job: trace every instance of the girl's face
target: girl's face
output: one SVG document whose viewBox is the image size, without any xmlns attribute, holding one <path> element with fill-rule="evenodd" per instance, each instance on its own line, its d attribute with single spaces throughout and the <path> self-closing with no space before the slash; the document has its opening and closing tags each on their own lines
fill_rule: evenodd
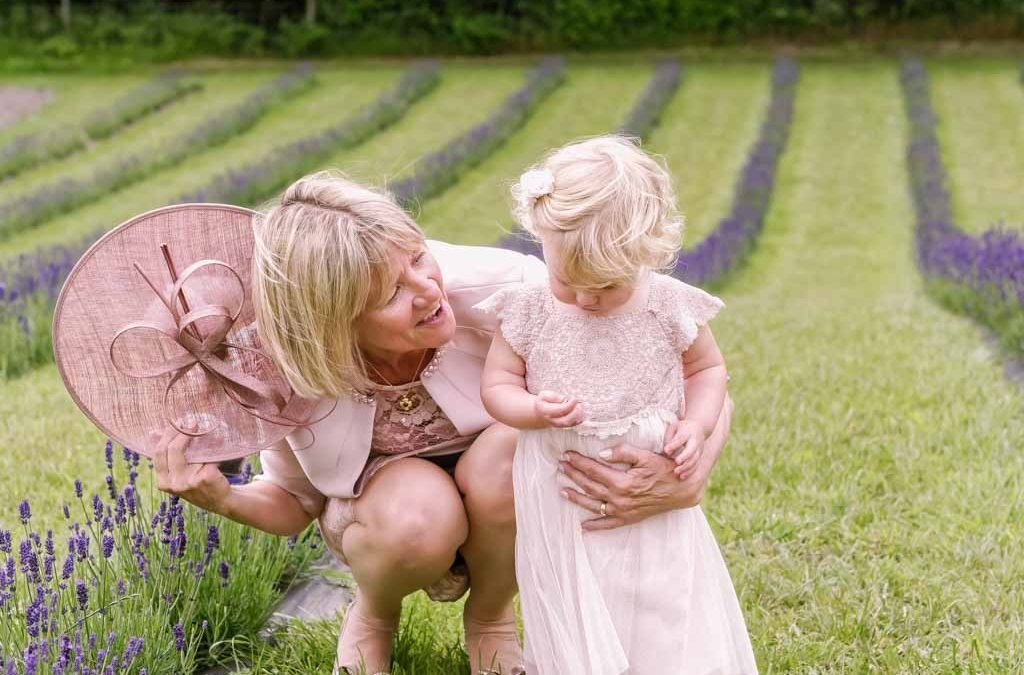
<svg viewBox="0 0 1024 675">
<path fill-rule="evenodd" d="M 355 323 L 358 345 L 369 359 L 385 362 L 392 361 L 404 354 L 442 346 L 454 336 L 455 320 L 444 290 L 443 278 L 439 266 L 424 243 L 411 253 L 395 249 L 391 250 L 390 263 L 392 282 L 385 289 L 385 299 L 363 312 Z"/>
<path fill-rule="evenodd" d="M 559 247 L 556 241 L 545 238 L 542 243 L 548 270 L 551 290 L 556 299 L 565 304 L 572 305 L 589 314 L 601 315 L 613 313 L 617 310 L 624 309 L 634 295 L 636 283 L 614 285 L 610 284 L 604 287 L 583 289 L 576 287 L 564 278 L 560 264 Z"/>
</svg>

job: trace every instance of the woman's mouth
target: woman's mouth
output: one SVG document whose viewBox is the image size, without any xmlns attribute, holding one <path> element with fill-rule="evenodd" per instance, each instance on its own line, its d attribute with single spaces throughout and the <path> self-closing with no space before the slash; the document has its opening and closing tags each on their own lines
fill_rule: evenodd
<svg viewBox="0 0 1024 675">
<path fill-rule="evenodd" d="M 437 308 L 430 314 L 420 321 L 418 322 L 417 326 L 431 326 L 440 322 L 444 314 L 444 303 L 439 301 Z"/>
</svg>

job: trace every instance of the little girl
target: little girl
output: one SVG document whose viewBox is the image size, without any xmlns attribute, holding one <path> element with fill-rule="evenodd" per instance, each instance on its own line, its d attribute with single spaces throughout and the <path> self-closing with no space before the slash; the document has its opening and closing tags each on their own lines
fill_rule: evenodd
<svg viewBox="0 0 1024 675">
<path fill-rule="evenodd" d="M 519 224 L 541 242 L 549 272 L 549 283 L 505 289 L 477 307 L 498 315 L 502 324 L 488 355 L 482 386 L 483 403 L 494 418 L 521 430 L 513 468 L 517 528 L 516 565 L 526 637 L 525 661 L 528 675 L 749 675 L 758 671 L 732 583 L 708 523 L 699 507 L 672 511 L 611 530 L 584 532 L 580 524 L 594 515 L 559 495 L 572 484 L 558 469 L 563 453 L 572 450 L 594 457 L 620 442 L 674 456 L 680 477 L 693 470 L 722 410 L 727 378 L 723 360 L 707 323 L 724 306 L 718 298 L 656 271 L 673 263 L 683 228 L 667 170 L 626 138 L 602 137 L 576 142 L 551 153 L 539 167 L 524 174 L 515 189 Z M 614 516 L 605 502 L 593 511 Z"/>
</svg>

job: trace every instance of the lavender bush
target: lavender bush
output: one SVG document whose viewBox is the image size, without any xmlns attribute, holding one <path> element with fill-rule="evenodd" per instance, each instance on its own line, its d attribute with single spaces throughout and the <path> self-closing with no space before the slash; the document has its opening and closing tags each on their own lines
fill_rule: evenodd
<svg viewBox="0 0 1024 675">
<path fill-rule="evenodd" d="M 664 110 L 677 91 L 681 80 L 682 67 L 678 59 L 666 59 L 658 64 L 650 81 L 624 122 L 618 132 L 625 135 L 641 138 L 646 138 L 657 125 Z"/>
<path fill-rule="evenodd" d="M 0 236 L 8 236 L 12 233 L 33 227 L 51 217 L 98 198 L 107 193 L 137 181 L 159 170 L 178 163 L 188 156 L 218 144 L 250 127 L 276 103 L 312 84 L 312 67 L 303 63 L 252 94 L 239 104 L 227 110 L 213 113 L 194 127 L 170 142 L 158 152 L 149 151 L 127 156 L 110 165 L 98 169 L 89 179 L 66 178 L 37 188 L 0 204 Z"/>
<path fill-rule="evenodd" d="M 339 150 L 357 145 L 375 133 L 393 124 L 406 114 L 410 107 L 438 84 L 440 65 L 435 61 L 426 61 L 413 66 L 393 88 L 368 105 L 337 125 L 287 144 L 273 149 L 254 162 L 228 171 L 216 177 L 201 189 L 181 196 L 176 202 L 224 202 L 241 204 L 258 202 L 298 176 L 317 166 L 325 159 Z"/>
<path fill-rule="evenodd" d="M 400 202 L 408 207 L 416 202 L 437 195 L 456 181 L 462 173 L 476 165 L 509 137 L 515 130 L 519 128 L 536 108 L 564 79 L 565 61 L 562 57 L 545 57 L 536 68 L 528 74 L 526 84 L 508 96 L 498 110 L 485 120 L 439 149 L 418 160 L 413 175 L 389 185 L 389 190 Z"/>
<path fill-rule="evenodd" d="M 188 674 L 209 660 L 208 647 L 222 640 L 241 635 L 256 636 L 285 585 L 322 553 L 316 536 L 308 529 L 301 542 L 270 536 L 195 509 L 174 497 L 163 499 L 138 483 L 140 456 L 126 449 L 116 472 L 113 447 L 108 441 L 105 451 L 108 472 L 102 492 L 88 495 L 81 481 L 75 481 L 73 499 L 62 508 L 67 529 L 63 535 L 32 530 L 33 515 L 28 500 L 19 505 L 20 529 L 0 531 L 0 672 L 11 675 L 104 675 L 117 673 Z"/>
<path fill-rule="evenodd" d="M 917 58 L 904 61 L 901 70 L 901 82 L 910 131 L 907 161 L 916 216 L 916 256 L 930 291 L 946 306 L 974 317 L 997 332 L 1006 345 L 1017 352 L 1024 352 L 1024 240 L 1018 232 L 995 227 L 976 237 L 966 234 L 953 223 L 947 177 L 936 132 L 937 119 L 931 105 L 928 75 L 923 63 Z"/>
<path fill-rule="evenodd" d="M 799 64 L 788 58 L 779 58 L 773 68 L 770 98 L 757 140 L 750 150 L 747 160 L 735 185 L 732 206 L 729 214 L 719 222 L 715 229 L 695 247 L 684 251 L 678 258 L 674 275 L 690 283 L 705 285 L 720 281 L 726 274 L 740 265 L 753 249 L 762 230 L 776 180 L 779 160 L 786 147 L 792 120 L 796 89 L 799 78 Z"/>
<path fill-rule="evenodd" d="M 0 129 L 13 124 L 23 117 L 32 113 L 48 104 L 53 98 L 53 92 L 50 88 L 36 87 L 10 86 L 0 86 Z"/>
<path fill-rule="evenodd" d="M 108 137 L 129 124 L 202 87 L 198 82 L 185 80 L 183 71 L 171 70 L 136 88 L 129 91 L 109 106 L 95 111 L 87 117 L 81 126 L 60 132 L 28 134 L 16 137 L 0 148 L 0 179 L 45 162 L 62 158 L 83 148 L 89 139 L 96 140 Z"/>
</svg>

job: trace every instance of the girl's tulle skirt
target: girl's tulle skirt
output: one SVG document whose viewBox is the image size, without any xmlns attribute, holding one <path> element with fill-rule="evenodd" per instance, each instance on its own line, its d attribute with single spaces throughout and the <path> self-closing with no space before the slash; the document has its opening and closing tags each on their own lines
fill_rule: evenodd
<svg viewBox="0 0 1024 675">
<path fill-rule="evenodd" d="M 625 435 L 602 439 L 565 429 L 528 430 L 520 432 L 513 468 L 517 525 L 516 566 L 525 632 L 525 661 L 529 675 L 751 675 L 757 672 L 751 645 L 732 583 L 716 542 L 700 507 L 678 510 L 645 519 L 639 523 L 607 531 L 583 532 L 581 522 L 596 516 L 560 496 L 560 489 L 572 484 L 557 469 L 562 453 L 571 449 L 594 458 L 602 450 L 622 442 L 649 449 L 660 449 L 666 424 L 655 416 L 635 425 Z"/>
</svg>

